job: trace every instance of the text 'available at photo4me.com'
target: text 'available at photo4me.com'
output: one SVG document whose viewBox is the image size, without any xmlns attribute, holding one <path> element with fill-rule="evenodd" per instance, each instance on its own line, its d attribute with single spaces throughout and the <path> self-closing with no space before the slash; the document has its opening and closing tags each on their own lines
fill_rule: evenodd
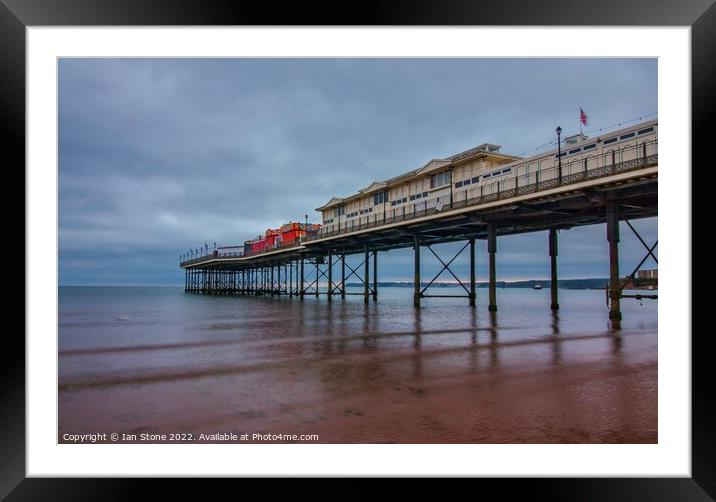
<svg viewBox="0 0 716 502">
<path fill-rule="evenodd" d="M 61 443 L 74 443 L 78 444 L 124 442 L 203 442 L 314 442 L 319 440 L 318 434 L 301 434 L 267 433 L 260 432 L 252 433 L 221 432 L 217 433 L 120 433 L 100 433 L 78 434 L 66 433 L 61 436 Z"/>
</svg>

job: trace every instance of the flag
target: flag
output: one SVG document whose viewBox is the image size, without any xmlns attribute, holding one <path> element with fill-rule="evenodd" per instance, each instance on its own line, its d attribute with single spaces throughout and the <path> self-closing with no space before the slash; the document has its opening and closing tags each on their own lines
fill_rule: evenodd
<svg viewBox="0 0 716 502">
<path fill-rule="evenodd" d="M 587 125 L 587 116 L 581 107 L 580 108 L 580 120 L 581 124 L 586 125 Z"/>
</svg>

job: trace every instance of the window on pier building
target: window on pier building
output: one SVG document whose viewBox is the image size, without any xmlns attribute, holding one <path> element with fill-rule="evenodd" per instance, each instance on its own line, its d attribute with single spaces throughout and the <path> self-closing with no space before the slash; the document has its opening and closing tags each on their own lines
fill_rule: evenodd
<svg viewBox="0 0 716 502">
<path fill-rule="evenodd" d="M 379 205 L 385 203 L 388 199 L 388 192 L 384 191 L 374 195 L 374 205 Z"/>
<path fill-rule="evenodd" d="M 446 185 L 451 183 L 451 175 L 450 171 L 443 171 L 443 172 L 431 175 L 430 182 L 430 188 L 434 188 Z"/>
<path fill-rule="evenodd" d="M 338 217 L 344 214 L 344 206 L 339 206 L 334 209 L 334 217 Z"/>
</svg>

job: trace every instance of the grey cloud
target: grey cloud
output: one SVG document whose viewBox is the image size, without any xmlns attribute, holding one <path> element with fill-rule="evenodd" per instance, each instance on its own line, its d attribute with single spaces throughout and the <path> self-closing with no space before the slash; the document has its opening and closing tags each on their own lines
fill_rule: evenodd
<svg viewBox="0 0 716 502">
<path fill-rule="evenodd" d="M 484 142 L 500 143 L 506 152 L 520 154 L 552 140 L 558 122 L 568 133 L 577 131 L 579 106 L 591 116 L 587 131 L 657 111 L 656 60 L 636 59 L 336 59 L 219 59 L 62 59 L 59 64 L 59 99 L 60 283 L 181 283 L 177 254 L 205 243 L 236 244 L 286 220 L 320 219 L 313 209 L 335 195 L 347 195 L 370 183 L 419 166 L 431 158 L 450 155 Z M 605 251 L 603 228 L 569 230 L 562 239 L 561 269 L 566 275 L 587 276 L 603 272 Z M 504 239 L 498 263 L 504 276 L 526 276 L 546 270 L 540 267 L 546 237 L 537 234 Z M 386 279 L 410 277 L 410 255 L 396 250 L 382 259 Z M 639 243 L 624 242 L 624 263 L 639 255 Z M 656 221 L 646 224 L 647 237 L 656 238 Z M 586 232 L 580 240 L 566 236 L 579 230 Z"/>
</svg>

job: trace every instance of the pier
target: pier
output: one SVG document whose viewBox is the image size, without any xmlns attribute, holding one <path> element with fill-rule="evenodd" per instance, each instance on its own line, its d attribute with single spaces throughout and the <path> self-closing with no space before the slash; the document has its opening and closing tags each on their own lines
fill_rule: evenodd
<svg viewBox="0 0 716 502">
<path fill-rule="evenodd" d="M 622 291 L 649 256 L 656 258 L 653 252 L 657 244 L 647 245 L 629 221 L 658 216 L 658 141 L 654 138 L 625 147 L 563 161 L 562 154 L 544 153 L 543 158 L 558 157 L 552 165 L 530 170 L 530 159 L 495 154 L 489 147 L 466 152 L 468 158 L 494 158 L 513 168 L 516 175 L 466 190 L 455 191 L 452 175 L 462 158 L 456 157 L 429 163 L 425 169 L 442 162 L 439 167 L 449 173 L 449 193 L 438 193 L 433 197 L 400 209 L 385 209 L 353 220 L 350 224 L 325 226 L 288 245 L 249 254 L 237 247 L 230 252 L 206 247 L 181 257 L 180 266 L 186 271 L 185 292 L 206 294 L 286 296 L 303 300 L 308 295 L 326 297 L 328 302 L 359 294 L 366 304 L 379 299 L 377 265 L 380 253 L 399 248 L 412 248 L 414 252 L 414 306 L 419 309 L 423 298 L 450 297 L 467 299 L 468 306 L 476 305 L 475 260 L 486 259 L 489 263 L 488 310 L 497 311 L 496 289 L 497 277 L 496 257 L 502 236 L 542 231 L 549 232 L 544 252 L 551 265 L 551 310 L 558 311 L 558 232 L 580 226 L 606 223 L 605 245 L 609 248 L 610 279 L 607 294 L 609 318 L 618 329 L 621 318 L 620 300 L 627 297 Z M 625 221 L 646 249 L 645 257 L 628 277 L 620 276 L 619 263 L 620 221 Z M 452 295 L 432 294 L 431 284 L 446 270 L 457 281 L 458 292 Z M 437 261 L 443 267 L 432 279 L 421 276 L 421 254 Z M 440 256 L 433 245 L 447 242 L 465 242 L 455 256 Z M 469 254 L 469 276 L 461 278 L 450 265 L 463 253 Z M 487 257 L 477 257 L 475 243 L 478 239 L 487 241 Z M 348 292 L 345 287 L 350 278 L 363 284 L 363 292 Z M 328 213 L 328 205 L 318 209 L 324 211 L 324 222 Z M 375 200 L 386 203 L 387 196 Z"/>
</svg>

